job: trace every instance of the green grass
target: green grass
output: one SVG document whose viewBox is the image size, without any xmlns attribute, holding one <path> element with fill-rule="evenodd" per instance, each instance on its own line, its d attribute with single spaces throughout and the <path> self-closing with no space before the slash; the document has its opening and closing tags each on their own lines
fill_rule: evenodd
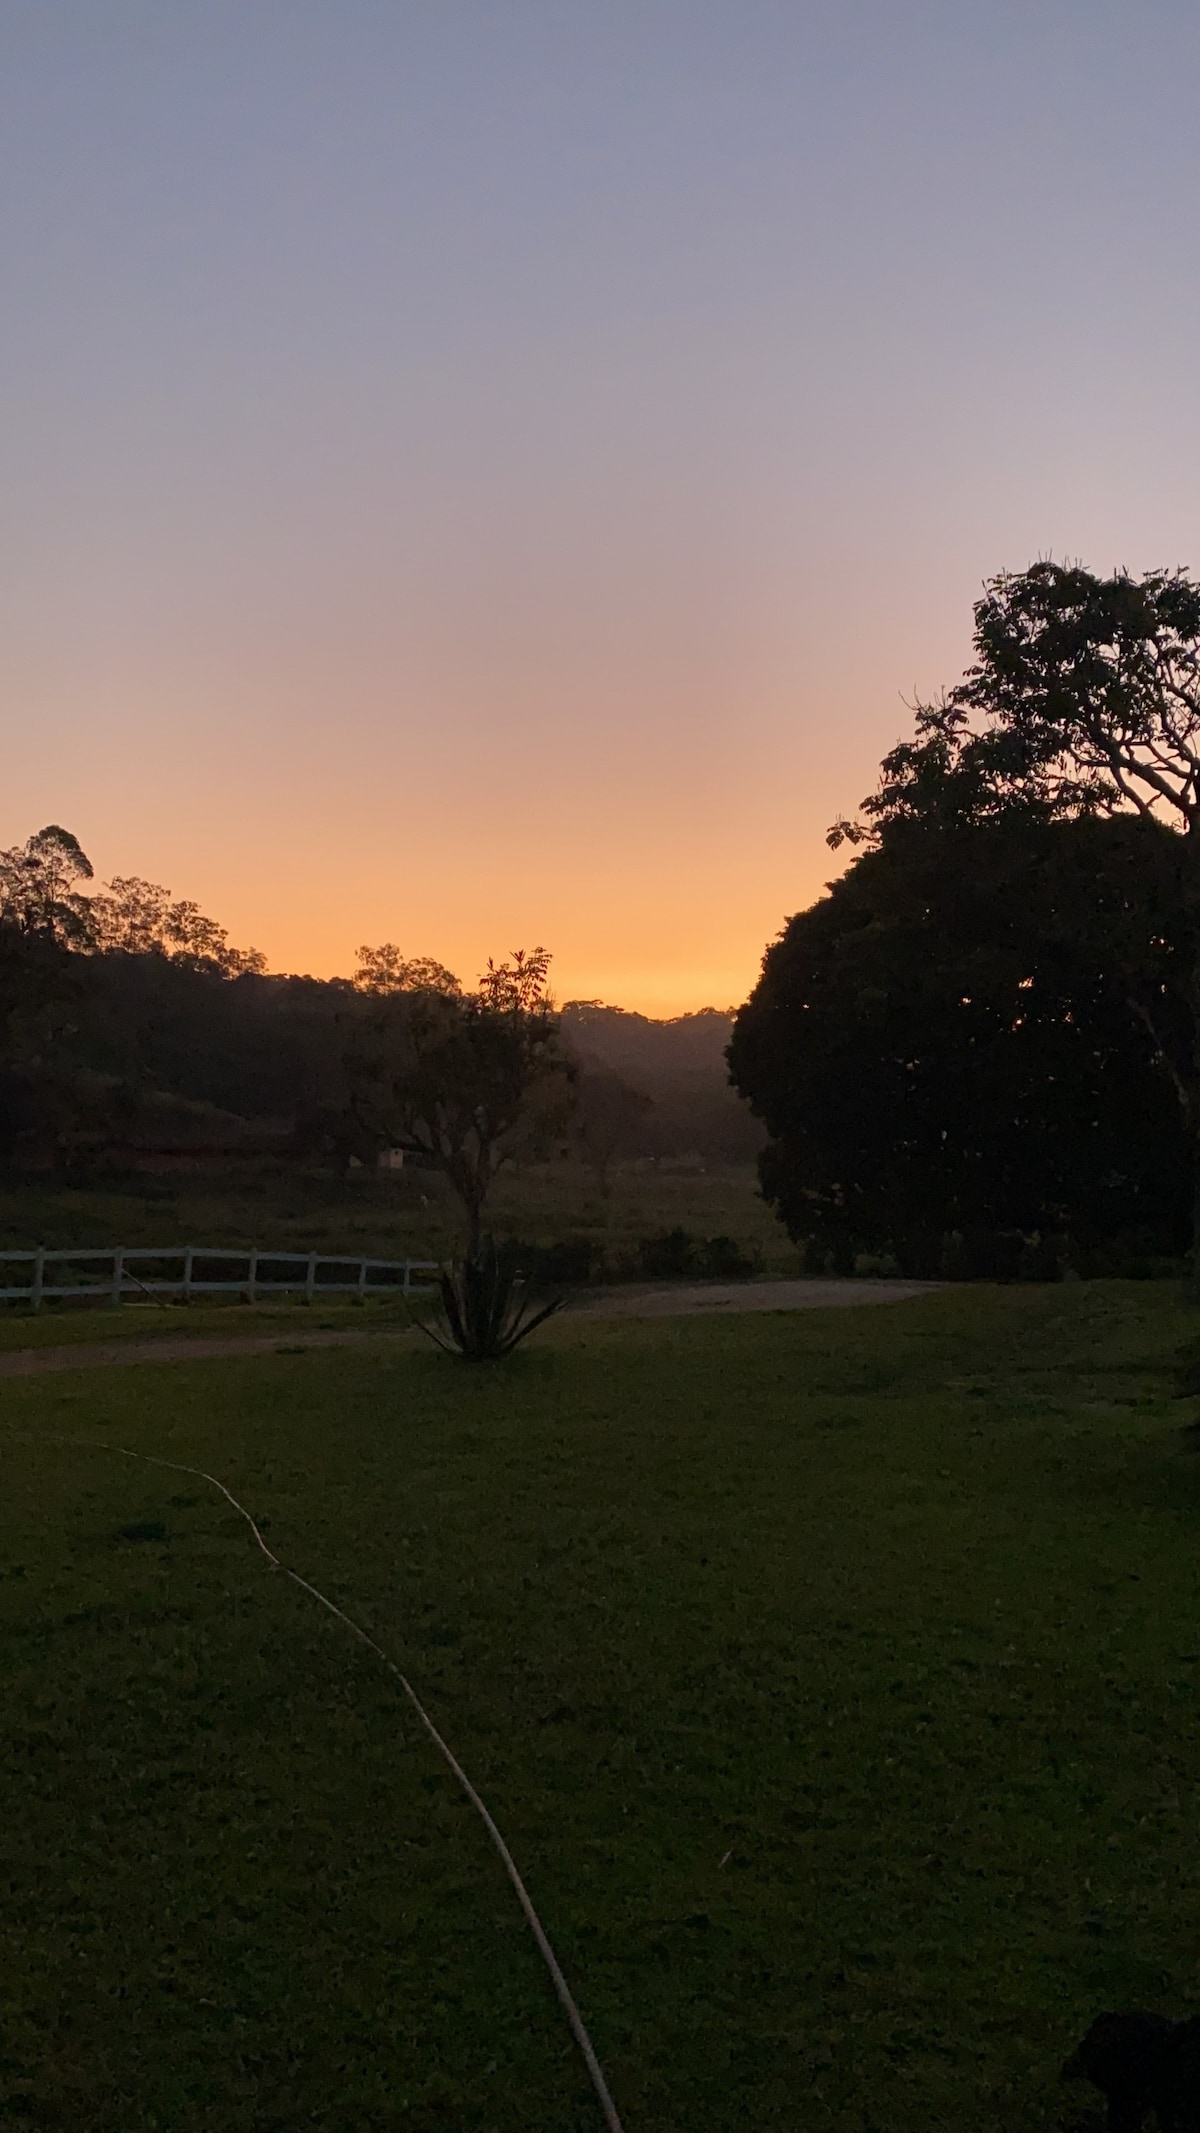
<svg viewBox="0 0 1200 2133">
<path fill-rule="evenodd" d="M 578 1993 L 630 2133 L 725 2133 L 725 2129 L 1031 2129 L 1064 2121 L 1055 2067 L 1095 2010 L 1131 2003 L 1184 2012 L 1200 1997 L 1194 1783 L 1200 1760 L 1200 1470 L 1168 1366 L 1195 1319 L 1165 1285 L 955 1292 L 868 1311 L 647 1324 L 559 1323 L 507 1365 L 475 1371 L 407 1346 L 6 1383 L 0 1439 L 0 1632 L 4 1665 L 0 2122 L 85 2133 L 323 2128 L 329 2133 L 581 2133 L 600 2121 L 539 1960 L 482 1833 L 377 1661 L 257 1556 L 242 1524 L 202 1483 L 52 1440 L 125 1445 L 212 1468 L 263 1518 L 273 1547 L 367 1624 L 410 1671 L 507 1833 Z"/>
<path fill-rule="evenodd" d="M 95 1308 L 75 1304 L 48 1306 L 36 1314 L 17 1306 L 0 1313 L 0 1354 L 25 1349 L 217 1336 L 222 1339 L 259 1338 L 275 1333 L 285 1342 L 316 1331 L 379 1332 L 404 1330 L 412 1321 L 402 1302 L 372 1298 L 362 1305 L 340 1296 L 306 1305 L 301 1295 L 250 1306 L 232 1297 L 205 1304 L 185 1305 L 168 1300 L 160 1304 L 133 1303 Z M 427 1292 L 413 1290 L 413 1304 L 424 1307 Z"/>
<path fill-rule="evenodd" d="M 439 1175 L 412 1168 L 394 1175 L 355 1171 L 346 1176 L 265 1166 L 235 1174 L 133 1176 L 104 1185 L 94 1180 L 59 1186 L 27 1180 L 0 1187 L 0 1244 L 14 1249 L 204 1244 L 358 1253 L 394 1258 L 441 1258 L 460 1242 L 462 1216 Z M 630 1165 L 614 1172 L 608 1195 L 601 1195 L 591 1174 L 573 1161 L 518 1166 L 501 1173 L 494 1186 L 489 1215 L 498 1232 L 542 1244 L 588 1236 L 614 1261 L 641 1239 L 679 1226 L 696 1235 L 730 1234 L 746 1249 L 762 1253 L 766 1272 L 783 1275 L 800 1272 L 799 1255 L 758 1193 L 753 1165 L 717 1165 L 701 1171 L 682 1164 Z"/>
</svg>

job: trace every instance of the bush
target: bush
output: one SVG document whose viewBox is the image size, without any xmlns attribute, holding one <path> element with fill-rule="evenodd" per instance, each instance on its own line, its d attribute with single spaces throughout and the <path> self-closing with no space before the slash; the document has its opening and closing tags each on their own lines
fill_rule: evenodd
<svg viewBox="0 0 1200 2133">
<path fill-rule="evenodd" d="M 710 1278 L 729 1280 L 749 1279 L 760 1270 L 762 1261 L 761 1251 L 747 1253 L 731 1236 L 719 1235 L 700 1241 L 696 1253 L 698 1272 Z"/>
<path fill-rule="evenodd" d="M 668 1232 L 640 1240 L 637 1246 L 637 1271 L 645 1278 L 685 1278 L 698 1272 L 698 1255 L 695 1241 L 688 1232 L 678 1227 Z"/>
<path fill-rule="evenodd" d="M 894 1247 L 895 1259 L 904 1278 L 921 1280 L 965 1278 L 965 1270 L 960 1272 L 956 1260 L 956 1251 L 963 1243 L 957 1232 L 946 1238 L 934 1231 L 916 1231 L 898 1236 Z"/>
<path fill-rule="evenodd" d="M 601 1281 L 714 1279 L 727 1281 L 749 1279 L 761 1272 L 762 1254 L 757 1248 L 747 1250 L 735 1238 L 721 1234 L 704 1239 L 679 1227 L 641 1240 L 614 1263 L 605 1263 L 602 1245 L 590 1238 L 571 1238 L 543 1245 L 512 1237 L 501 1245 L 498 1258 L 506 1269 L 537 1289 L 582 1286 Z"/>
<path fill-rule="evenodd" d="M 803 1270 L 809 1276 L 847 1273 L 881 1276 L 901 1274 L 905 1279 L 1010 1283 L 1056 1282 L 1066 1279 L 1184 1279 L 1187 1261 L 1167 1248 L 1170 1238 L 1157 1230 L 1131 1230 L 1109 1240 L 1084 1242 L 1058 1231 L 1023 1231 L 976 1226 L 939 1233 L 926 1230 L 902 1231 L 889 1243 L 867 1238 L 850 1247 L 845 1237 L 828 1232 L 807 1237 L 803 1247 Z"/>
<path fill-rule="evenodd" d="M 1018 1280 L 1029 1282 L 1060 1281 L 1063 1277 L 1067 1256 L 1067 1240 L 1060 1235 L 1036 1233 L 1026 1239 L 1019 1261 Z"/>
<path fill-rule="evenodd" d="M 420 1328 L 440 1347 L 469 1361 L 495 1360 L 509 1353 L 538 1326 L 563 1306 L 563 1296 L 556 1296 L 539 1308 L 534 1308 L 529 1285 L 489 1237 L 483 1239 L 459 1264 L 442 1270 L 438 1287 L 449 1340 L 419 1319 Z"/>
<path fill-rule="evenodd" d="M 896 1277 L 901 1270 L 895 1254 L 887 1252 L 861 1252 L 856 1255 L 854 1266 L 855 1276 L 861 1278 L 887 1279 Z"/>
<path fill-rule="evenodd" d="M 536 1285 L 559 1286 L 583 1286 L 597 1278 L 600 1271 L 600 1248 L 590 1238 L 578 1238 L 557 1241 L 548 1245 L 540 1245 L 517 1239 L 506 1240 L 501 1250 L 502 1259 Z"/>
<path fill-rule="evenodd" d="M 921 1229 L 901 1232 L 889 1243 L 863 1242 L 852 1252 L 843 1239 L 811 1237 L 805 1246 L 804 1266 L 806 1274 L 851 1273 L 861 1276 L 900 1276 L 915 1280 L 1022 1282 L 1061 1280 L 1073 1261 L 1070 1240 L 1063 1234 L 973 1227 L 942 1232 Z"/>
<path fill-rule="evenodd" d="M 1070 1263 L 1082 1278 L 1140 1280 L 1183 1279 L 1187 1271 L 1187 1261 L 1183 1253 L 1169 1250 L 1170 1240 L 1159 1231 L 1144 1228 L 1126 1231 L 1112 1238 L 1070 1244 Z"/>
<path fill-rule="evenodd" d="M 735 1239 L 723 1234 L 708 1238 L 696 1238 L 680 1227 L 667 1232 L 640 1241 L 636 1249 L 636 1263 L 628 1270 L 643 1278 L 660 1279 L 707 1278 L 728 1280 L 749 1278 L 760 1270 L 762 1254 L 746 1252 Z"/>
</svg>

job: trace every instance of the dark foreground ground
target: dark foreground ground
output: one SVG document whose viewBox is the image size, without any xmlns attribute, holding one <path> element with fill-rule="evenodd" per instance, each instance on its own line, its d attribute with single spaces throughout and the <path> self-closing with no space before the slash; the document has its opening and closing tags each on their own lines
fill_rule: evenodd
<svg viewBox="0 0 1200 2133">
<path fill-rule="evenodd" d="M 0 1881 L 0 2124 L 95 2133 L 243 2133 L 310 2126 L 336 2133 L 569 2133 L 601 2122 L 535 1951 L 484 1837 L 378 1663 L 261 1559 L 233 1512 L 200 1483 L 52 1440 L 121 1443 L 212 1469 L 262 1518 L 272 1546 L 370 1627 L 410 1672 L 505 1828 L 583 2004 L 629 2133 L 723 2133 L 734 2128 L 1037 2129 L 1088 2114 L 1053 2078 L 1063 2054 L 1101 2006 L 1200 2006 L 1195 1778 L 1200 1764 L 1200 1470 L 1170 1366 L 1200 1323 L 1165 1286 L 953 1291 L 872 1310 L 647 1322 L 562 1321 L 506 1366 L 473 1372 L 405 1343 L 9 1381 L 0 1418 Z"/>
</svg>

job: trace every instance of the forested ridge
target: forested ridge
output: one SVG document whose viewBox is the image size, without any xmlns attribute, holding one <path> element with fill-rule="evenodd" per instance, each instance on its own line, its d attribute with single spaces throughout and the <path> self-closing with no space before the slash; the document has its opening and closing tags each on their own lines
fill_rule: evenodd
<svg viewBox="0 0 1200 2133">
<path fill-rule="evenodd" d="M 358 1033 L 381 999 L 462 991 L 454 975 L 430 957 L 405 957 L 390 943 L 360 950 L 355 975 L 325 979 L 269 972 L 256 950 L 239 950 L 197 906 L 135 876 L 94 888 L 87 856 L 71 833 L 53 825 L 0 857 L 0 1161 L 19 1169 L 108 1167 L 174 1153 L 215 1160 L 252 1153 L 337 1165 L 374 1159 L 378 1147 L 354 1115 L 346 1064 Z M 664 1023 L 595 1002 L 568 1003 L 560 1015 L 564 1041 L 577 1066 L 578 1101 L 571 1130 L 604 1161 L 628 1155 L 693 1152 L 747 1158 L 761 1145 L 762 1131 L 728 1085 L 723 1054 L 733 1015 L 709 1009 Z"/>
</svg>

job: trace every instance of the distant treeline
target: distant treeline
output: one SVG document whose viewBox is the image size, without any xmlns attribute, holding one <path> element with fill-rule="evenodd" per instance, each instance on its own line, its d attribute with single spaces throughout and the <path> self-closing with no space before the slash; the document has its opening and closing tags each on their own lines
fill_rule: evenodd
<svg viewBox="0 0 1200 2133">
<path fill-rule="evenodd" d="M 352 1116 L 345 1062 L 361 1020 L 385 993 L 462 990 L 453 974 L 429 957 L 406 958 L 391 944 L 361 949 L 354 977 L 329 979 L 268 974 L 261 954 L 232 947 L 224 930 L 193 905 L 138 877 L 121 877 L 93 891 L 91 865 L 72 834 L 54 825 L 0 856 L 0 1161 L 10 1167 L 75 1169 L 180 1161 L 221 1163 L 264 1153 L 299 1163 L 373 1162 L 378 1152 Z M 694 1153 L 712 1159 L 750 1159 L 762 1144 L 763 1131 L 728 1085 L 724 1056 L 733 1016 L 707 1011 L 664 1024 L 595 1003 L 574 1003 L 562 1011 L 563 1034 L 579 1065 L 573 1114 L 555 1144 L 573 1147 L 604 1177 L 611 1164 L 628 1156 Z"/>
</svg>

